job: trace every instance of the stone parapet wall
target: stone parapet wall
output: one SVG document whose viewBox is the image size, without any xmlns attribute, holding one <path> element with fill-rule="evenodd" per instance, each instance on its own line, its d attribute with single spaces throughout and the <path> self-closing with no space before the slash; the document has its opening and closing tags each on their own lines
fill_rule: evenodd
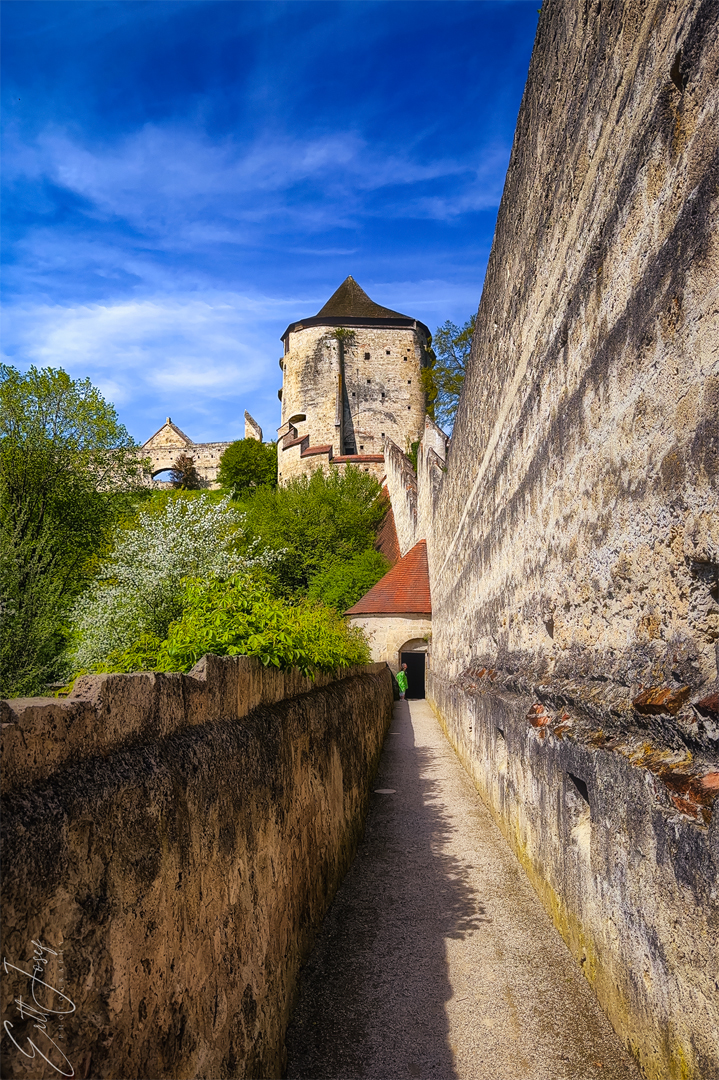
<svg viewBox="0 0 719 1080">
<path fill-rule="evenodd" d="M 719 931 L 719 815 L 713 810 L 719 789 L 719 772 L 698 763 L 684 750 L 657 752 L 647 743 L 647 730 L 636 727 L 612 738 L 606 734 L 617 726 L 608 709 L 593 707 L 589 713 L 553 700 L 549 689 L 495 670 L 474 667 L 452 682 L 430 670 L 427 696 L 489 810 L 523 866 L 549 914 L 596 993 L 613 1025 L 650 1080 L 715 1080 L 719 1075 L 719 997 L 716 986 Z M 536 1006 L 551 1011 L 551 1001 Z M 564 699 L 574 696 L 566 686 Z"/>
<path fill-rule="evenodd" d="M 334 893 L 351 862 L 363 825 L 370 784 L 391 715 L 392 679 L 386 665 L 368 665 L 337 678 L 274 672 L 249 659 L 207 657 L 188 675 L 99 675 L 80 680 L 70 699 L 28 699 L 3 703 L 3 887 L 4 957 L 11 966 L 3 975 L 3 1015 L 17 1044 L 28 1052 L 28 1038 L 66 1069 L 49 1039 L 56 1040 L 78 1076 L 128 1080 L 184 1077 L 281 1076 L 283 1041 L 299 968 Z M 43 978 L 75 1005 L 68 1015 L 51 1014 L 42 1034 L 20 1016 L 15 998 L 29 999 L 29 979 L 15 970 L 32 971 L 33 953 L 45 973 Z M 3 1041 L 3 1077 L 38 1080 L 50 1070 L 39 1057 L 30 1062 L 6 1035 Z M 62 1009 L 65 999 L 41 996 L 43 1005 Z"/>
</svg>

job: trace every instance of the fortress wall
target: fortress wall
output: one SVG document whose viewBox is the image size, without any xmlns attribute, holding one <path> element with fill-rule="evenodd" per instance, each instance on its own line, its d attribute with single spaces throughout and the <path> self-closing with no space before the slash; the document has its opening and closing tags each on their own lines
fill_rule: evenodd
<svg viewBox="0 0 719 1080">
<path fill-rule="evenodd" d="M 719 1076 L 716 962 L 705 951 L 719 930 L 716 889 L 701 884 L 716 871 L 717 836 L 713 805 L 717 773 L 719 597 L 719 233 L 719 7 L 716 0 L 690 0 L 683 4 L 546 0 L 542 10 L 482 298 L 467 376 L 428 538 L 433 610 L 433 638 L 428 692 L 485 797 L 610 1016 L 651 1077 Z M 568 769 L 589 786 L 592 823 L 582 863 L 561 818 Z M 485 671 L 499 688 L 474 709 L 471 672 Z M 505 739 L 505 783 L 493 748 L 503 717 L 517 735 Z M 560 733 L 530 745 L 532 719 Z M 593 943 L 595 961 L 585 959 L 582 942 Z"/>
<path fill-rule="evenodd" d="M 395 443 L 387 439 L 384 445 L 386 484 L 390 499 L 401 558 L 423 537 L 419 532 L 419 526 L 417 510 L 417 477 L 409 459 Z"/>
<path fill-rule="evenodd" d="M 206 482 L 209 487 L 219 487 L 217 480 L 221 457 L 224 452 L 232 443 L 226 442 L 196 444 L 174 443 L 170 445 L 159 444 L 148 447 L 143 447 L 143 455 L 150 459 L 150 470 L 151 474 L 166 470 L 172 469 L 176 460 L 181 454 L 185 454 L 193 459 L 198 475 Z"/>
<path fill-rule="evenodd" d="M 270 1077 L 282 1075 L 284 1035 L 300 965 L 356 849 L 368 803 L 368 791 L 391 715 L 392 679 L 385 664 L 354 669 L 338 680 L 320 675 L 314 683 L 298 674 L 264 670 L 256 659 L 207 657 L 188 676 L 147 674 L 85 677 L 69 700 L 27 699 L 2 703 L 4 956 L 9 966 L 2 979 L 3 1015 L 18 1046 L 29 1054 L 29 1037 L 64 1072 L 70 1072 L 49 1039 L 54 1039 L 80 1078 Z M 54 1009 L 42 1031 L 21 1016 L 14 999 L 31 1000 L 30 982 L 34 953 L 48 985 L 66 996 L 40 990 L 39 1002 Z M 38 1056 L 30 1062 L 6 1035 L 3 1040 L 3 1077 L 36 1080 L 52 1071 Z"/>
<path fill-rule="evenodd" d="M 436 655 L 446 673 L 458 672 L 472 651 L 540 656 L 554 675 L 578 662 L 632 684 L 645 679 L 645 665 L 635 650 L 662 663 L 672 646 L 687 651 L 680 678 L 694 686 L 716 678 L 719 613 L 714 583 L 719 557 L 719 363 L 717 185 L 719 174 L 719 22 L 717 0 L 695 0 L 677 6 L 634 0 L 606 5 L 550 0 L 544 5 L 517 130 L 432 539 Z M 676 66 L 685 89 L 680 92 L 670 76 Z"/>
</svg>

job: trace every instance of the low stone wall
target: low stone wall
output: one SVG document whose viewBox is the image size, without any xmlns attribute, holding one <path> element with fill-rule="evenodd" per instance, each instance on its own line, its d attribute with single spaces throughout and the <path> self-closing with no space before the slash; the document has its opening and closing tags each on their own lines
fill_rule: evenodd
<svg viewBox="0 0 719 1080">
<path fill-rule="evenodd" d="M 189 676 L 141 674 L 86 677 L 69 700 L 27 699 L 2 703 L 4 872 L 3 1077 L 33 1080 L 57 1074 L 96 1078 L 275 1077 L 282 1075 L 285 1031 L 300 965 L 361 838 L 369 790 L 391 714 L 391 677 L 386 665 L 368 665 L 335 679 L 269 671 L 253 659 L 206 657 Z"/>
<path fill-rule="evenodd" d="M 657 1080 L 715 1080 L 719 1075 L 719 995 L 717 991 L 719 924 L 719 822 L 713 809 L 719 786 L 719 774 L 678 744 L 677 751 L 653 749 L 649 729 L 662 718 L 648 714 L 645 727 L 618 723 L 610 708 L 601 705 L 602 686 L 584 708 L 576 708 L 577 696 L 591 697 L 587 687 L 532 686 L 520 677 L 476 667 L 452 682 L 430 672 L 427 695 L 455 749 L 615 1027 L 648 1077 Z M 541 1002 L 537 1007 L 551 1010 L 552 1002 Z"/>
</svg>

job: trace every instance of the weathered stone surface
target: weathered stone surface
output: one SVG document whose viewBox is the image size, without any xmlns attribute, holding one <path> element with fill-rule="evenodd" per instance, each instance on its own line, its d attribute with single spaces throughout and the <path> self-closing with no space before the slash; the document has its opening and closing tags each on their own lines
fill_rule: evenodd
<svg viewBox="0 0 719 1080">
<path fill-rule="evenodd" d="M 58 1043 L 80 1078 L 277 1077 L 282 1071 L 283 1041 L 299 968 L 332 897 L 350 863 L 361 832 L 372 777 L 391 712 L 391 678 L 386 665 L 370 665 L 340 680 L 319 679 L 315 689 L 297 673 L 271 673 L 252 660 L 208 658 L 195 676 L 110 676 L 85 681 L 74 701 L 8 702 L 3 715 L 9 782 L 3 798 L 3 883 L 4 957 L 27 972 L 37 943 L 63 951 L 61 972 L 53 955 L 45 968 L 77 1009 L 64 1019 L 64 1040 Z M 12 1002 L 19 995 L 29 1001 L 29 981 L 13 969 L 3 975 L 3 1018 L 12 1022 L 12 1037 L 27 1051 L 29 1035 L 46 1051 L 49 1045 Z M 5 1037 L 2 1076 L 35 1080 L 49 1074 L 23 1056 Z M 59 1019 L 51 1016 L 46 1031 L 57 1039 Z"/>
<path fill-rule="evenodd" d="M 550 1 L 544 5 L 486 280 L 472 353 L 429 545 L 435 609 L 435 649 L 447 673 L 461 671 L 470 652 L 526 651 L 545 656 L 550 670 L 575 648 L 607 675 L 635 685 L 675 681 L 697 687 L 717 678 L 719 530 L 719 324 L 713 291 L 719 274 L 716 194 L 719 165 L 717 3 L 707 0 L 670 7 L 660 2 L 585 6 Z M 670 75 L 678 56 L 684 85 L 680 92 Z"/>
<path fill-rule="evenodd" d="M 427 536 L 433 609 L 429 689 L 455 744 L 612 1019 L 649 1076 L 705 1079 L 719 1074 L 715 943 L 717 939 L 716 777 L 719 724 L 712 705 L 719 685 L 719 357 L 717 188 L 719 170 L 719 7 L 716 0 L 691 0 L 683 4 L 547 0 L 542 9 L 461 401 L 445 467 L 429 493 L 418 475 L 417 528 Z"/>
<path fill-rule="evenodd" d="M 252 438 L 261 442 L 263 441 L 263 436 L 262 429 L 247 410 L 245 410 L 244 415 L 245 422 L 244 435 L 245 439 Z"/>
</svg>

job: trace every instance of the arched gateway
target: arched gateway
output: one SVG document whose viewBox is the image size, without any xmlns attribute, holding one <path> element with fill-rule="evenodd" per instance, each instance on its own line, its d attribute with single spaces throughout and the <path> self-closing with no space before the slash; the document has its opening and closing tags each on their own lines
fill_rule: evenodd
<svg viewBox="0 0 719 1080">
<path fill-rule="evenodd" d="M 150 461 L 150 469 L 153 486 L 161 486 L 163 482 L 156 479 L 159 475 L 172 469 L 179 455 L 186 455 L 192 458 L 199 476 L 208 488 L 219 488 L 217 477 L 221 456 L 232 443 L 228 442 L 196 443 L 167 417 L 165 424 L 149 439 L 144 443 L 142 449 L 144 454 Z M 253 438 L 262 441 L 262 430 L 249 413 L 245 411 L 245 438 Z"/>
</svg>

